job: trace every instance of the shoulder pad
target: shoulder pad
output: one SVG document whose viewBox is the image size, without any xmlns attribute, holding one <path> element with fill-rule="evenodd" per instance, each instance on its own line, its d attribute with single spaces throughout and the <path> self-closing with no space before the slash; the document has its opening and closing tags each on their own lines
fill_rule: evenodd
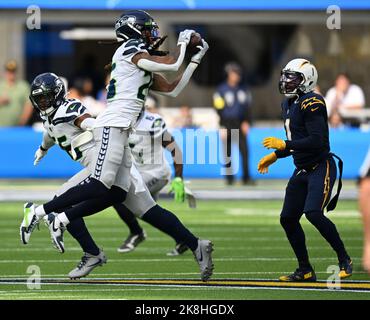
<svg viewBox="0 0 370 320">
<path fill-rule="evenodd" d="M 75 99 L 67 99 L 61 106 L 58 110 L 52 122 L 54 126 L 55 125 L 62 123 L 70 122 L 75 120 L 77 118 L 82 115 L 86 112 L 86 109 L 79 100 Z"/>
<path fill-rule="evenodd" d="M 319 109 L 320 107 L 324 107 L 326 106 L 324 98 L 321 95 L 313 93 L 311 93 L 302 97 L 300 104 L 300 106 L 301 110 L 306 111 L 306 110 L 315 111 Z"/>
<path fill-rule="evenodd" d="M 67 105 L 66 114 L 72 113 L 76 113 L 81 114 L 87 109 L 82 105 L 82 103 L 78 101 L 74 101 Z"/>
<path fill-rule="evenodd" d="M 146 45 L 142 39 L 133 39 L 126 42 L 122 54 L 123 56 L 128 55 L 135 53 L 139 51 L 146 50 Z"/>
<path fill-rule="evenodd" d="M 161 128 L 165 126 L 165 124 L 162 118 L 156 118 L 153 122 L 151 127 L 154 129 L 159 128 Z"/>
</svg>

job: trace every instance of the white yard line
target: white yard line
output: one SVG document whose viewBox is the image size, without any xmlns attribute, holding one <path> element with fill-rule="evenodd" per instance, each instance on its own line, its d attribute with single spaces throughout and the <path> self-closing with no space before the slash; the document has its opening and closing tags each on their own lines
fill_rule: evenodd
<svg viewBox="0 0 370 320">
<path fill-rule="evenodd" d="M 164 259 L 156 258 L 151 259 L 147 258 L 129 258 L 125 259 L 110 259 L 109 262 L 112 263 L 123 263 L 150 262 L 178 262 L 182 263 L 187 262 L 194 262 L 194 258 L 184 258 L 180 259 L 162 258 Z M 231 257 L 229 258 L 213 258 L 214 261 L 226 262 L 227 261 L 296 261 L 296 258 L 272 258 L 250 257 L 251 258 L 243 257 Z M 57 260 L 53 259 L 47 260 L 42 259 L 38 260 L 32 259 L 29 260 L 25 259 L 18 260 L 0 260 L 0 264 L 25 263 L 65 263 L 76 262 L 76 259 L 63 259 Z M 311 258 L 312 261 L 335 261 L 335 257 L 330 257 L 324 258 Z M 362 258 L 356 257 L 351 257 L 354 259 L 360 259 Z"/>
</svg>

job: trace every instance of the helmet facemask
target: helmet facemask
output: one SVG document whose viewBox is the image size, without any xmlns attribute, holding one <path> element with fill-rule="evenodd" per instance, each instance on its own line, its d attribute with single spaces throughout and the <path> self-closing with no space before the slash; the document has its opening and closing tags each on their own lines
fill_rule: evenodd
<svg viewBox="0 0 370 320">
<path fill-rule="evenodd" d="M 46 89 L 42 86 L 33 90 L 29 97 L 34 107 L 38 109 L 41 114 L 45 116 L 49 116 L 55 112 L 59 107 L 61 105 L 62 101 L 65 97 L 64 86 L 60 79 L 58 83 L 54 90 Z"/>
<path fill-rule="evenodd" d="M 149 49 L 152 49 L 156 44 L 161 39 L 159 30 L 158 25 L 153 21 L 149 21 L 151 22 L 147 22 L 141 33 L 142 35 L 142 37 L 146 44 Z"/>
<path fill-rule="evenodd" d="M 279 90 L 281 94 L 283 94 L 288 97 L 292 97 L 299 94 L 300 89 L 301 85 L 303 84 L 305 80 L 302 74 L 302 73 L 297 72 L 293 71 L 282 70 L 279 82 Z"/>
</svg>

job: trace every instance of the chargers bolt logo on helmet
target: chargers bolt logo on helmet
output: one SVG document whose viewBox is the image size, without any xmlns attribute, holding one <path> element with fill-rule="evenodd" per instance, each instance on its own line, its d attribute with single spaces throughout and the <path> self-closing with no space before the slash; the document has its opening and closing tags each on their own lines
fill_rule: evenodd
<svg viewBox="0 0 370 320">
<path fill-rule="evenodd" d="M 318 78 L 318 74 L 315 66 L 305 59 L 298 58 L 292 60 L 283 68 L 281 72 L 281 76 L 279 82 L 279 91 L 283 94 L 288 97 L 293 97 L 300 94 L 309 92 L 313 91 L 317 83 Z"/>
</svg>

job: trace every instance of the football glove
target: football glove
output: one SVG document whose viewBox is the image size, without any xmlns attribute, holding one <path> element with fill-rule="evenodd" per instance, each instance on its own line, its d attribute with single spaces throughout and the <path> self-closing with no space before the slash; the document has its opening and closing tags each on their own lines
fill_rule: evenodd
<svg viewBox="0 0 370 320">
<path fill-rule="evenodd" d="M 268 167 L 272 164 L 277 160 L 277 156 L 276 156 L 275 152 L 273 152 L 267 155 L 262 158 L 261 159 L 258 164 L 258 171 L 261 175 L 262 174 L 268 173 Z"/>
<path fill-rule="evenodd" d="M 191 57 L 191 62 L 196 62 L 194 63 L 200 64 L 201 60 L 206 53 L 208 51 L 209 47 L 208 43 L 203 39 L 202 40 L 202 46 L 197 46 L 197 48 L 201 50 Z"/>
<path fill-rule="evenodd" d="M 283 150 L 286 148 L 286 144 L 284 140 L 278 138 L 272 137 L 268 137 L 263 140 L 263 146 L 268 149 L 272 149 Z"/>
<path fill-rule="evenodd" d="M 45 149 L 41 149 L 41 147 L 39 147 L 35 153 L 34 158 L 34 166 L 38 165 L 38 164 L 43 157 L 47 154 L 47 150 Z"/>
<path fill-rule="evenodd" d="M 174 193 L 175 201 L 178 202 L 184 202 L 185 198 L 185 188 L 183 180 L 181 177 L 175 177 L 172 181 L 170 185 L 170 191 L 169 189 L 170 194 L 172 192 Z"/>
<path fill-rule="evenodd" d="M 196 207 L 196 199 L 193 193 L 189 188 L 185 186 L 185 196 L 188 202 L 189 208 L 195 209 Z"/>
<path fill-rule="evenodd" d="M 181 32 L 180 33 L 178 38 L 177 45 L 181 45 L 181 43 L 185 43 L 187 45 L 189 44 L 192 34 L 196 31 L 187 29 Z"/>
</svg>

